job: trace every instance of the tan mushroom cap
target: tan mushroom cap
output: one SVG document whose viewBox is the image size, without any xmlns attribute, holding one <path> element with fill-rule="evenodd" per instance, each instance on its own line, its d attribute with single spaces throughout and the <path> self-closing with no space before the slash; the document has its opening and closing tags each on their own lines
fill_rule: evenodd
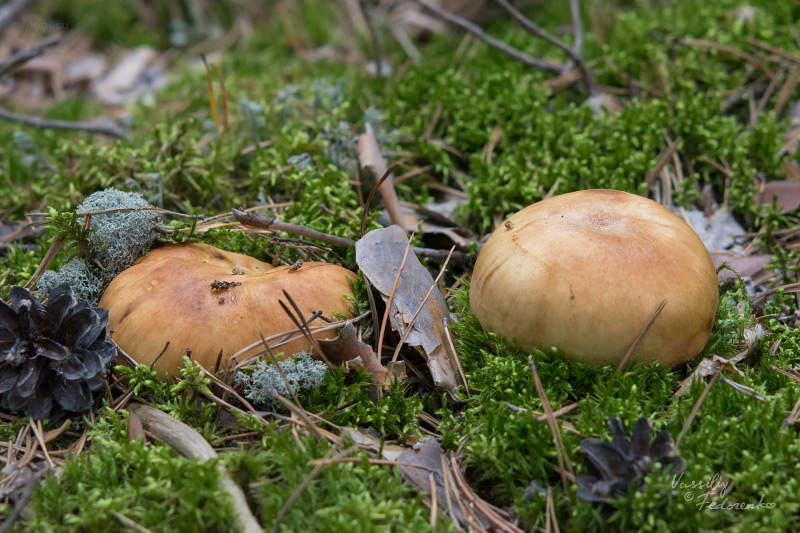
<svg viewBox="0 0 800 533">
<path fill-rule="evenodd" d="M 489 237 L 476 262 L 470 289 L 470 307 L 483 326 L 510 341 L 517 341 L 523 350 L 559 348 L 567 360 L 599 364 L 618 364 L 664 298 L 668 301 L 632 356 L 645 364 L 657 361 L 669 368 L 697 356 L 710 337 L 718 302 L 717 278 L 711 258 L 699 237 L 684 221 L 662 205 L 642 197 L 615 190 L 587 190 L 557 196 L 526 207 L 510 218 Z"/>
<path fill-rule="evenodd" d="M 266 337 L 294 329 L 294 324 L 277 302 L 286 299 L 282 292 L 286 289 L 307 317 L 315 310 L 321 310 L 326 318 L 337 312 L 349 317 L 351 304 L 344 296 L 353 294 L 348 281 L 353 274 L 343 267 L 326 263 L 306 262 L 292 273 L 287 266 L 275 267 L 245 255 L 229 252 L 204 244 L 193 243 L 181 246 L 168 246 L 155 249 L 139 259 L 110 283 L 99 304 L 109 310 L 109 328 L 114 330 L 112 337 L 126 353 L 141 364 L 150 364 L 170 341 L 168 349 L 156 362 L 155 368 L 161 376 L 165 372 L 175 375 L 183 365 L 182 358 L 190 348 L 191 357 L 208 369 L 215 365 L 220 349 L 223 353 L 223 362 L 236 352 L 259 340 L 259 331 Z M 309 343 L 302 338 L 278 348 L 288 355 L 309 348 Z M 211 290 L 214 281 L 241 283 L 227 289 Z M 334 337 L 337 332 L 331 331 L 320 338 Z M 245 274 L 233 274 L 235 268 Z"/>
</svg>

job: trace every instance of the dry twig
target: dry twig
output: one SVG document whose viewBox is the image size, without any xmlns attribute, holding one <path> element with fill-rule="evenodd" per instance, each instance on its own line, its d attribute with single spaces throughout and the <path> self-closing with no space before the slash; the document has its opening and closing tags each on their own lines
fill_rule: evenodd
<svg viewBox="0 0 800 533">
<path fill-rule="evenodd" d="M 0 8 L 0 34 L 24 11 L 31 5 L 33 4 L 35 0 L 11 0 Z"/>
<path fill-rule="evenodd" d="M 478 26 L 470 21 L 447 11 L 432 3 L 427 0 L 416 0 L 417 3 L 437 16 L 465 30 L 494 48 L 501 51 L 526 65 L 542 70 L 556 74 L 560 74 L 564 67 L 547 61 L 535 58 L 509 45 L 502 41 L 491 36 L 485 32 Z"/>
<path fill-rule="evenodd" d="M 581 72 L 583 82 L 588 95 L 593 94 L 593 77 L 586 63 L 581 54 L 583 35 L 580 14 L 580 8 L 578 0 L 570 0 L 575 36 L 575 43 L 573 47 L 547 32 L 528 18 L 507 0 L 494 0 L 507 12 L 527 31 L 534 36 L 543 40 L 564 51 Z"/>
<path fill-rule="evenodd" d="M 13 54 L 8 58 L 0 62 L 0 76 L 20 65 L 32 59 L 41 55 L 47 47 L 57 44 L 60 40 L 60 36 L 50 36 L 37 43 L 30 48 L 19 51 Z"/>
<path fill-rule="evenodd" d="M 124 130 L 114 121 L 106 118 L 89 121 L 72 121 L 53 119 L 46 119 L 38 116 L 19 114 L 0 108 L 0 119 L 21 123 L 28 126 L 46 129 L 50 129 L 84 131 L 90 133 L 108 136 L 114 138 L 123 138 L 125 134 Z"/>
<path fill-rule="evenodd" d="M 266 217 L 254 213 L 233 209 L 231 213 L 236 220 L 243 225 L 276 231 L 282 231 L 337 246 L 346 247 L 354 246 L 356 242 L 351 239 L 330 235 L 295 224 L 284 222 L 277 219 L 277 217 Z"/>
<path fill-rule="evenodd" d="M 197 458 L 206 461 L 217 457 L 216 453 L 209 443 L 198 433 L 187 425 L 179 421 L 167 414 L 153 407 L 135 401 L 127 408 L 138 416 L 145 430 L 159 440 L 172 447 L 186 457 Z M 246 533 L 261 533 L 262 529 L 249 508 L 246 497 L 239 485 L 226 473 L 221 465 L 217 465 L 223 475 L 219 483 L 229 494 L 234 507 L 239 529 Z"/>
</svg>

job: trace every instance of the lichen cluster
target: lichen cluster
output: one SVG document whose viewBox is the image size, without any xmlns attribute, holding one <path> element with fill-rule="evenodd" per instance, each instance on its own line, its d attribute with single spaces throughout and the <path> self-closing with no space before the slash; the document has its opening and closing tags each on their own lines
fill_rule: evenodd
<svg viewBox="0 0 800 533">
<path fill-rule="evenodd" d="M 286 360 L 278 363 L 286 379 L 282 377 L 275 365 L 262 361 L 257 362 L 248 373 L 242 373 L 238 375 L 239 382 L 246 397 L 256 403 L 277 406 L 277 401 L 273 395 L 276 393 L 288 398 L 292 394 L 287 387 L 291 387 L 293 392 L 310 390 L 319 386 L 324 383 L 327 367 L 323 362 L 313 359 L 309 353 L 302 352 Z"/>
</svg>

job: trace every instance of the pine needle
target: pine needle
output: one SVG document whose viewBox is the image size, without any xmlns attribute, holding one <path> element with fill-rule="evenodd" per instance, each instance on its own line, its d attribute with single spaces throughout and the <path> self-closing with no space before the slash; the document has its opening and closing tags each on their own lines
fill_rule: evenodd
<svg viewBox="0 0 800 533">
<path fill-rule="evenodd" d="M 200 55 L 206 69 L 207 86 L 208 88 L 210 109 L 213 121 L 218 132 L 222 131 L 220 120 L 211 77 L 211 70 L 204 54 Z"/>
</svg>

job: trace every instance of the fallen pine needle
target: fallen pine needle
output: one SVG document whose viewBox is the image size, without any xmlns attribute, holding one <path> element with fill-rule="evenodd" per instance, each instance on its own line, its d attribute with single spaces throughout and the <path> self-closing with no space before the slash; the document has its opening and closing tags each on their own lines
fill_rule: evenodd
<svg viewBox="0 0 800 533">
<path fill-rule="evenodd" d="M 316 477 L 320 474 L 324 467 L 331 463 L 325 463 L 323 464 L 317 464 L 292 494 L 280 510 L 271 530 L 274 533 L 278 531 L 280 523 L 293 504 Z M 350 454 L 357 447 L 354 445 L 338 453 L 332 459 L 337 459 L 342 458 Z M 332 446 L 329 451 L 325 459 L 331 459 L 330 452 L 336 448 Z"/>
<path fill-rule="evenodd" d="M 621 361 L 617 369 L 620 373 L 624 369 L 631 357 L 656 319 L 667 303 L 667 299 L 663 299 L 653 314 L 643 328 Z"/>
<path fill-rule="evenodd" d="M 571 474 L 574 478 L 574 471 L 568 454 L 565 449 L 561 435 L 560 428 L 551 405 L 547 396 L 536 367 L 535 361 L 532 358 L 529 362 L 529 367 L 532 373 L 537 392 L 547 417 L 547 421 L 553 436 L 558 464 L 564 490 L 568 491 L 568 479 L 566 473 Z"/>
<path fill-rule="evenodd" d="M 676 441 L 676 446 L 680 446 L 680 444 L 685 435 L 688 431 L 702 404 L 711 388 L 721 374 L 723 368 L 721 365 L 714 374 L 696 402 L 691 411 Z"/>
</svg>

